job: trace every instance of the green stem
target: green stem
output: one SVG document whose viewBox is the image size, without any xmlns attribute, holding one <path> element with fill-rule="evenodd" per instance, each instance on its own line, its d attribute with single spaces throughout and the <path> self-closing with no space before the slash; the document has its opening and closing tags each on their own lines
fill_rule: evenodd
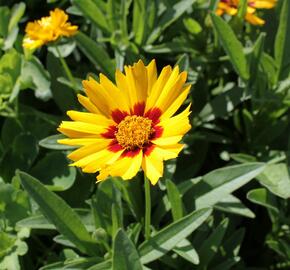
<svg viewBox="0 0 290 270">
<path fill-rule="evenodd" d="M 144 177 L 145 195 L 145 238 L 147 241 L 150 237 L 150 233 L 151 217 L 151 202 L 150 187 L 150 183 L 144 173 Z"/>
<path fill-rule="evenodd" d="M 59 50 L 58 46 L 55 46 L 57 52 L 61 63 L 65 72 L 67 77 L 71 83 L 74 89 L 77 90 L 77 88 L 76 83 L 72 74 L 65 60 L 62 56 Z"/>
</svg>

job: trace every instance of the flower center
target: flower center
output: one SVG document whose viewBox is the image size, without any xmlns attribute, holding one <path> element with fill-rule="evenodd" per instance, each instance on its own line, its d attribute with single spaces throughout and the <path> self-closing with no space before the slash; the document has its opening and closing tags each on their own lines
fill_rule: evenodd
<svg viewBox="0 0 290 270">
<path fill-rule="evenodd" d="M 142 148 L 145 144 L 149 142 L 150 135 L 154 132 L 153 128 L 152 127 L 152 120 L 149 119 L 145 117 L 133 115 L 134 116 L 126 116 L 124 120 L 123 120 L 118 124 L 117 129 L 118 130 L 115 135 L 117 140 L 120 145 L 128 150 L 131 150 L 138 147 L 138 148 Z"/>
</svg>

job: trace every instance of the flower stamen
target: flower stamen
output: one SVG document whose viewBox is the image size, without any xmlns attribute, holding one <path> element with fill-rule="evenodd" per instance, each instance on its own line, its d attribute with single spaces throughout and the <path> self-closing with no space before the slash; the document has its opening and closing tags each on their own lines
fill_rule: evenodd
<svg viewBox="0 0 290 270">
<path fill-rule="evenodd" d="M 117 131 L 115 135 L 117 140 L 120 145 L 128 150 L 131 150 L 137 148 L 141 148 L 148 143 L 149 143 L 150 135 L 155 131 L 152 127 L 152 120 L 151 120 L 146 117 L 138 116 L 135 115 L 131 116 L 126 116 L 125 119 L 120 122 L 117 127 Z"/>
</svg>

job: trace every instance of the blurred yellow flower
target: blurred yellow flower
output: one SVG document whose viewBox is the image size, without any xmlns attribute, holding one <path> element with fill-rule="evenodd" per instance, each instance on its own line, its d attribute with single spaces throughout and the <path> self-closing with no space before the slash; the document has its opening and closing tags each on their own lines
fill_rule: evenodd
<svg viewBox="0 0 290 270">
<path fill-rule="evenodd" d="M 88 112 L 68 111 L 68 116 L 74 121 L 62 121 L 58 130 L 69 138 L 59 140 L 59 143 L 80 147 L 67 156 L 75 162 L 71 165 L 81 167 L 84 172 L 91 173 L 100 172 L 97 178 L 100 182 L 110 176 L 119 176 L 126 180 L 136 176 L 141 166 L 153 186 L 163 174 L 163 161 L 176 158 L 183 147 L 179 142 L 183 136 L 191 127 L 189 123 L 190 105 L 183 112 L 173 116 L 187 97 L 191 85 L 185 85 L 187 77 L 187 72 L 180 72 L 177 65 L 173 70 L 170 66 L 166 66 L 158 77 L 154 59 L 147 67 L 141 60 L 132 66 L 125 66 L 125 75 L 117 69 L 116 74 L 116 85 L 101 73 L 99 83 L 92 78 L 83 81 L 83 86 L 87 96 L 78 95 L 79 101 Z"/>
<path fill-rule="evenodd" d="M 248 0 L 247 4 L 247 8 L 245 16 L 245 20 L 254 25 L 262 25 L 266 22 L 264 20 L 255 15 L 256 9 L 269 9 L 274 8 L 277 2 L 277 0 Z M 217 15 L 221 15 L 225 13 L 226 13 L 233 16 L 237 14 L 240 0 L 220 0 L 216 12 Z"/>
<path fill-rule="evenodd" d="M 43 17 L 39 20 L 34 21 L 28 23 L 25 30 L 26 34 L 23 40 L 23 47 L 30 49 L 34 49 L 39 47 L 50 42 L 55 41 L 60 37 L 64 36 L 68 37 L 74 35 L 77 31 L 78 27 L 68 22 L 68 15 L 62 10 L 57 8 L 50 12 L 50 16 Z"/>
</svg>

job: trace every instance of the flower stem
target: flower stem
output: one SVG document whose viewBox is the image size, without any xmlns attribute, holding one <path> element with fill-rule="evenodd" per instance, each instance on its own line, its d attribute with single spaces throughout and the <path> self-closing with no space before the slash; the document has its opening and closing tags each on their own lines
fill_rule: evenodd
<svg viewBox="0 0 290 270">
<path fill-rule="evenodd" d="M 67 77 L 71 83 L 74 89 L 77 90 L 77 88 L 76 83 L 72 74 L 65 60 L 62 56 L 59 50 L 58 46 L 55 46 L 57 53 L 59 57 L 61 63 L 65 72 Z"/>
<path fill-rule="evenodd" d="M 144 173 L 144 177 L 145 195 L 145 238 L 147 241 L 150 237 L 150 233 L 151 217 L 151 204 L 150 187 L 150 183 L 145 174 Z"/>
</svg>

